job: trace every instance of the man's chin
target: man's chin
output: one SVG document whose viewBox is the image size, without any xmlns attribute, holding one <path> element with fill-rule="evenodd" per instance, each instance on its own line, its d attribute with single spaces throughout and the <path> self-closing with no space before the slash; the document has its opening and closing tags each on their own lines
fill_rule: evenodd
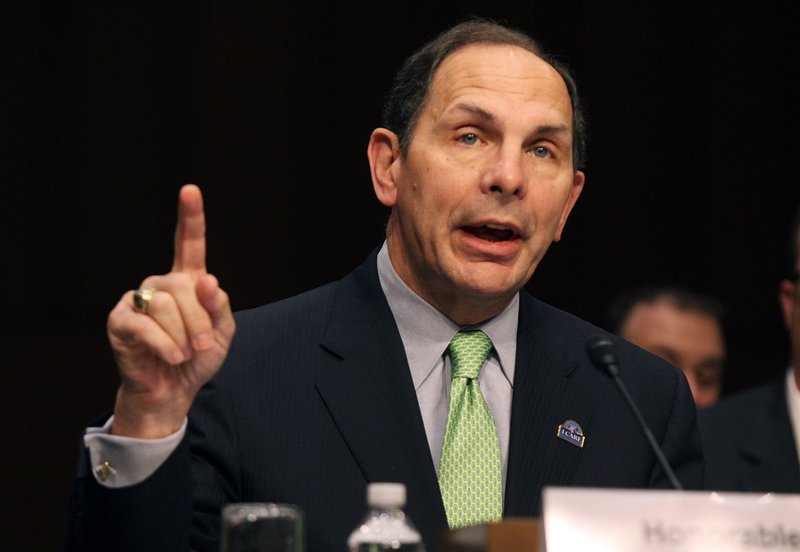
<svg viewBox="0 0 800 552">
<path fill-rule="evenodd" d="M 524 286 L 526 279 L 505 267 L 498 267 L 476 267 L 472 270 L 464 271 L 461 278 L 454 284 L 462 293 L 466 297 L 474 298 L 476 300 L 484 300 L 488 303 L 510 299 L 520 289 Z"/>
</svg>

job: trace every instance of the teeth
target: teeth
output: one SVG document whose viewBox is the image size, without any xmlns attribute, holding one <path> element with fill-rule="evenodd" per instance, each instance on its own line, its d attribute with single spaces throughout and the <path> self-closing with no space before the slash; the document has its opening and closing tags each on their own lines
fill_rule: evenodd
<svg viewBox="0 0 800 552">
<path fill-rule="evenodd" d="M 488 223 L 484 225 L 488 228 L 499 230 L 508 230 L 509 228 L 505 226 L 501 225 Z"/>
</svg>

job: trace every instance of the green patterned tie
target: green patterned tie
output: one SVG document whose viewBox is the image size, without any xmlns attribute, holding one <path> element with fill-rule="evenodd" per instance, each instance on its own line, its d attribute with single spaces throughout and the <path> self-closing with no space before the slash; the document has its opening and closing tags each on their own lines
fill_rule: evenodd
<svg viewBox="0 0 800 552">
<path fill-rule="evenodd" d="M 453 528 L 500 520 L 502 516 L 502 479 L 499 441 L 492 413 L 481 392 L 477 378 L 492 348 L 492 342 L 486 334 L 479 330 L 459 331 L 453 338 L 448 348 L 452 367 L 452 376 L 449 411 L 439 471 L 439 482 L 449 526 Z"/>
</svg>

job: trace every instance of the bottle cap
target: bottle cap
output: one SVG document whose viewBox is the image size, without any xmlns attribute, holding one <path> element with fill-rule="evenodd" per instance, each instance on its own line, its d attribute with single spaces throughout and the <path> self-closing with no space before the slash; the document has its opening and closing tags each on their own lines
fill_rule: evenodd
<svg viewBox="0 0 800 552">
<path fill-rule="evenodd" d="M 367 489 L 367 501 L 369 506 L 378 507 L 401 507 L 405 505 L 406 499 L 406 488 L 404 484 L 400 483 L 369 483 Z"/>
</svg>

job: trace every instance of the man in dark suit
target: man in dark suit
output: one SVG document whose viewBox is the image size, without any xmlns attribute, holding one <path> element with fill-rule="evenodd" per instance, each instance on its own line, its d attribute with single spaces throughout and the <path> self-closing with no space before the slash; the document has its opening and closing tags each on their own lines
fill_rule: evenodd
<svg viewBox="0 0 800 552">
<path fill-rule="evenodd" d="M 800 465 L 798 461 L 800 437 L 800 284 L 797 277 L 800 272 L 800 209 L 791 229 L 787 277 L 780 282 L 779 300 L 791 343 L 791 366 L 774 380 L 726 399 L 711 408 L 701 411 L 700 424 L 706 461 L 706 487 L 713 490 L 800 493 Z"/>
<path fill-rule="evenodd" d="M 408 511 L 430 550 L 436 550 L 442 529 L 464 523 L 441 475 L 446 470 L 471 500 L 492 502 L 466 523 L 490 522 L 501 516 L 535 516 L 541 513 L 541 489 L 547 485 L 666 487 L 669 483 L 612 382 L 591 364 L 583 348 L 597 328 L 538 301 L 522 290 L 553 240 L 557 241 L 583 186 L 583 123 L 574 83 L 568 72 L 527 36 L 491 23 L 473 20 L 446 31 L 406 61 L 386 102 L 383 127 L 372 132 L 368 153 L 376 197 L 392 209 L 383 246 L 345 279 L 278 303 L 232 316 L 226 295 L 205 268 L 204 223 L 201 193 L 192 185 L 181 189 L 175 260 L 171 273 L 146 279 L 139 290 L 127 292 L 109 316 L 109 334 L 122 377 L 113 416 L 88 429 L 71 500 L 67 549 L 217 550 L 220 508 L 228 502 L 273 501 L 296 503 L 306 512 L 309 550 L 341 550 L 364 511 L 364 487 L 370 481 L 399 481 L 408 487 Z M 689 487 L 701 485 L 702 467 L 690 390 L 679 371 L 646 352 L 616 340 L 622 375 L 679 478 Z M 488 358 L 464 386 L 449 385 L 458 370 L 452 343 L 460 334 L 481 335 L 490 341 Z M 470 389 L 470 408 L 479 408 L 489 436 L 478 444 L 453 413 L 455 388 Z M 474 498 L 475 477 L 485 477 L 493 493 Z M 472 455 L 490 460 L 477 468 L 468 461 Z"/>
</svg>

